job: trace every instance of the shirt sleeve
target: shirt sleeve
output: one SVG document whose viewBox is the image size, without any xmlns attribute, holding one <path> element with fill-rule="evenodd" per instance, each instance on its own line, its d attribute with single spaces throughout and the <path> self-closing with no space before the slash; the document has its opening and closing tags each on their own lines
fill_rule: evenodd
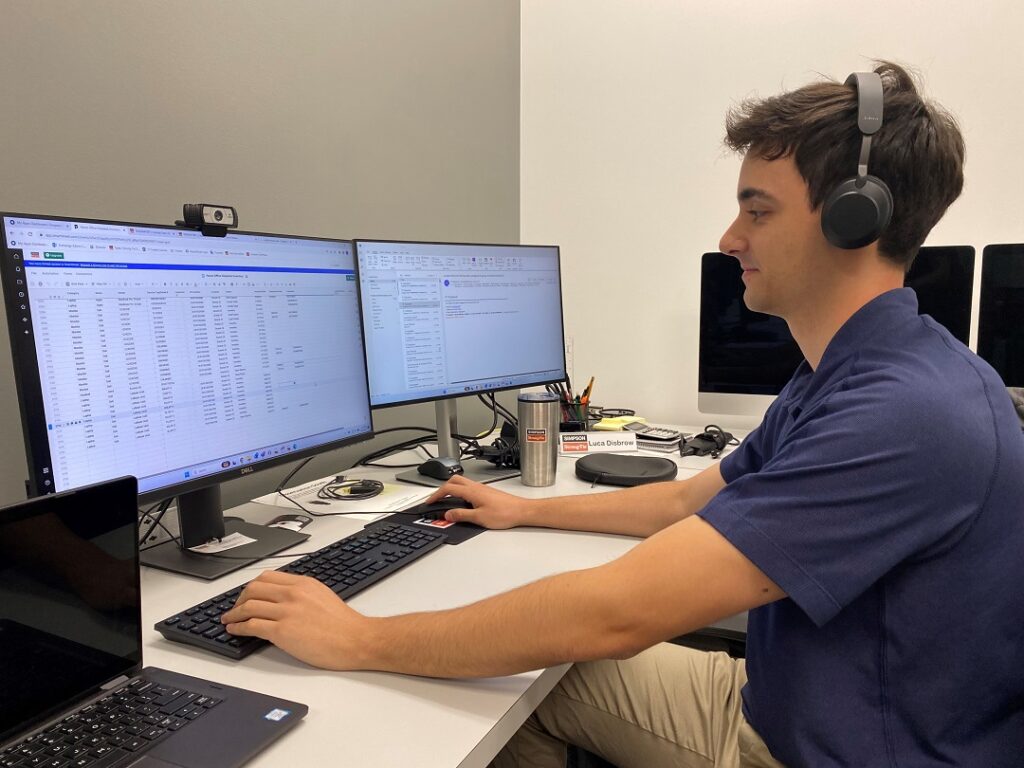
<svg viewBox="0 0 1024 768">
<path fill-rule="evenodd" d="M 720 468 L 723 477 L 728 484 L 743 475 L 761 470 L 768 447 L 766 443 L 766 435 L 777 434 L 780 420 L 785 412 L 785 403 L 791 384 L 789 383 L 769 407 L 760 425 L 745 438 L 740 445 L 723 457 Z"/>
<path fill-rule="evenodd" d="M 804 413 L 767 458 L 760 451 L 766 438 L 756 431 L 722 469 L 727 485 L 698 513 L 785 591 L 817 625 L 821 626 L 891 569 L 908 558 L 926 556 L 962 536 L 981 505 L 994 470 L 995 454 L 991 439 L 954 447 L 933 413 L 919 403 L 891 401 L 891 391 L 875 396 L 861 392 L 840 392 L 808 414 Z"/>
</svg>

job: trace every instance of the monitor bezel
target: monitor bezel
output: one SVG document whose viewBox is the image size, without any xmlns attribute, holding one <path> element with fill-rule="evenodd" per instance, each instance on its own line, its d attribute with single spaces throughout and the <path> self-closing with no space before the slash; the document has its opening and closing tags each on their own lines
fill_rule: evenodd
<svg viewBox="0 0 1024 768">
<path fill-rule="evenodd" d="M 45 489 L 45 476 L 41 470 L 49 453 L 49 443 L 45 426 L 45 415 L 34 334 L 28 341 L 15 332 L 19 316 L 12 291 L 16 287 L 9 253 L 21 249 L 8 247 L 7 218 L 24 218 L 158 229 L 173 231 L 196 231 L 186 227 L 138 222 L 3 211 L 0 215 L 0 234 L 3 238 L 3 264 L 0 270 L 11 346 L 11 354 L 29 474 L 28 490 L 31 496 L 47 495 L 64 489 Z M 375 435 L 369 396 L 369 380 L 365 344 L 361 343 L 363 368 L 369 419 L 368 431 L 264 460 L 222 470 L 194 479 L 140 492 L 139 504 L 156 501 L 203 489 L 292 462 L 372 439 Z M 351 245 L 354 265 L 357 260 L 354 241 L 345 239 L 242 230 L 232 230 L 229 234 L 318 241 Z M 362 311 L 357 279 L 356 287 L 360 334 L 362 334 Z M 28 412 L 34 408 L 34 416 Z"/>
<path fill-rule="evenodd" d="M 367 385 L 370 390 L 370 403 L 373 410 L 409 405 L 442 401 L 477 395 L 483 395 L 568 381 L 568 372 L 566 363 L 565 346 L 564 297 L 560 246 L 549 244 L 521 244 L 406 240 L 356 238 L 353 243 L 357 287 L 360 309 L 360 318 L 364 344 L 364 356 L 367 366 Z M 361 243 L 371 244 L 375 243 L 383 244 L 442 246 L 536 248 L 554 248 L 558 267 L 559 287 L 559 312 L 561 328 L 562 377 L 516 385 L 490 388 L 479 392 L 451 394 L 410 399 L 376 404 L 374 400 L 369 378 L 368 356 L 363 303 L 363 291 L 359 261 L 359 247 Z"/>
</svg>

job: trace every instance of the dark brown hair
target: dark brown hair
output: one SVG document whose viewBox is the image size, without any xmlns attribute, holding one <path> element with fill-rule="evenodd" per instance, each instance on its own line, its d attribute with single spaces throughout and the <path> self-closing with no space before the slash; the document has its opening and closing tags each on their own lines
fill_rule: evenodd
<svg viewBox="0 0 1024 768">
<path fill-rule="evenodd" d="M 965 144 L 956 120 L 938 105 L 922 100 L 912 76 L 901 66 L 882 60 L 875 70 L 883 80 L 884 100 L 883 126 L 873 138 L 868 172 L 885 181 L 894 199 L 892 219 L 879 239 L 879 253 L 908 269 L 927 235 L 962 191 Z M 811 84 L 790 92 L 763 99 L 748 99 L 727 114 L 725 143 L 736 152 L 752 152 L 768 161 L 791 155 L 806 183 L 812 208 L 819 209 L 832 188 L 842 180 L 855 175 L 862 138 L 857 126 L 857 96 L 855 87 L 832 81 Z"/>
</svg>

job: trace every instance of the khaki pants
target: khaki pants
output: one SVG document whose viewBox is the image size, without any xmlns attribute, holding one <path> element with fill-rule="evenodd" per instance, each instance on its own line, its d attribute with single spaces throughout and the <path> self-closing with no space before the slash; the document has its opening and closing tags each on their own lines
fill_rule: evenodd
<svg viewBox="0 0 1024 768">
<path fill-rule="evenodd" d="M 493 768 L 565 768 L 568 744 L 578 745 L 622 768 L 656 768 L 662 766 L 689 768 L 782 768 L 741 713 L 741 690 L 746 681 L 745 664 L 722 653 L 710 653 L 664 643 L 625 661 L 604 661 L 575 664 L 494 760 Z"/>
</svg>

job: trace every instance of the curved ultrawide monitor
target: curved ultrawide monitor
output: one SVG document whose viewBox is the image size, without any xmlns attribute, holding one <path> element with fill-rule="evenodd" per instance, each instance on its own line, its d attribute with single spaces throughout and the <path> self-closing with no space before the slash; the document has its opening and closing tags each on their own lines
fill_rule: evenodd
<svg viewBox="0 0 1024 768">
<path fill-rule="evenodd" d="M 352 246 L 346 241 L 238 232 L 219 238 L 173 227 L 13 214 L 2 214 L 4 292 L 33 493 L 59 491 L 125 475 L 136 475 L 143 501 L 181 494 L 264 468 L 372 436 Z"/>
<path fill-rule="evenodd" d="M 743 300 L 744 289 L 739 262 L 733 257 L 720 253 L 705 253 L 701 262 L 701 286 L 698 400 L 699 411 L 707 413 L 761 415 L 789 380 L 803 358 L 783 319 L 749 310 Z M 920 313 L 929 315 L 949 330 L 952 335 L 966 345 L 969 339 L 975 253 L 972 246 L 927 246 L 921 248 L 904 282 L 917 293 Z"/>
<path fill-rule="evenodd" d="M 441 399 L 556 382 L 566 378 L 559 253 L 558 246 L 489 245 L 356 240 L 356 249 L 371 402 L 374 407 Z"/>
</svg>

